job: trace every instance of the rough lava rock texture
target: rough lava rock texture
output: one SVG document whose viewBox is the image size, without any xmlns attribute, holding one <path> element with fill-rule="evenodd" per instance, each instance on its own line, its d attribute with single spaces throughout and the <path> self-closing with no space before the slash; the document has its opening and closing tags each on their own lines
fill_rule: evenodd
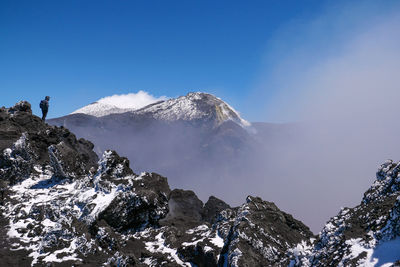
<svg viewBox="0 0 400 267">
<path fill-rule="evenodd" d="M 305 240 L 309 239 L 313 235 L 309 228 L 299 221 L 295 220 L 292 216 L 279 210 L 274 203 L 265 201 L 257 197 L 248 196 L 245 204 L 234 210 L 224 210 L 220 215 L 218 226 L 226 241 L 222 250 L 222 255 L 219 260 L 219 265 L 236 266 L 287 266 L 289 262 L 287 255 L 288 250 Z"/>
<path fill-rule="evenodd" d="M 93 167 L 97 166 L 98 157 L 93 151 L 94 145 L 89 141 L 82 139 L 77 140 L 76 136 L 67 129 L 63 127 L 58 127 L 50 126 L 42 122 L 40 118 L 32 115 L 31 107 L 29 103 L 25 101 L 21 101 L 14 106 L 8 109 L 4 108 L 0 108 L 0 149 L 3 153 L 0 156 L 0 167 L 3 172 L 7 172 L 6 178 L 11 185 L 21 180 L 34 171 L 33 165 L 49 166 L 55 175 L 74 177 L 86 174 Z"/>
</svg>

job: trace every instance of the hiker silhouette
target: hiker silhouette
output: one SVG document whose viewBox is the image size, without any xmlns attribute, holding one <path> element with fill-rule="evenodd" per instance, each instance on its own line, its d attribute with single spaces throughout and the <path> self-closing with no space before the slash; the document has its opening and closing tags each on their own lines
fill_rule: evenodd
<svg viewBox="0 0 400 267">
<path fill-rule="evenodd" d="M 42 121 L 45 121 L 46 117 L 48 112 L 49 104 L 50 97 L 48 96 L 46 96 L 44 100 L 41 100 L 40 105 L 40 107 L 42 111 Z"/>
</svg>

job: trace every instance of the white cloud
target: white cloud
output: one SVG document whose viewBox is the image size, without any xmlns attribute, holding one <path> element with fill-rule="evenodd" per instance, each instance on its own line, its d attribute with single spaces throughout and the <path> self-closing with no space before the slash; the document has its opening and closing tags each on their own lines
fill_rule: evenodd
<svg viewBox="0 0 400 267">
<path fill-rule="evenodd" d="M 115 106 L 122 109 L 139 109 L 150 104 L 154 103 L 158 101 L 166 100 L 168 99 L 166 96 L 156 97 L 144 91 L 140 90 L 139 92 L 135 93 L 124 94 L 118 95 L 117 94 L 110 96 L 104 97 L 97 101 L 99 103 L 111 105 Z"/>
</svg>

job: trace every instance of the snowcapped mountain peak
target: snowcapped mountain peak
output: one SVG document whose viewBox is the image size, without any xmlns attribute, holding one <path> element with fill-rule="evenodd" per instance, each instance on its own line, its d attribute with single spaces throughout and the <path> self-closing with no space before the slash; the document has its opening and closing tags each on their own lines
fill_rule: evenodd
<svg viewBox="0 0 400 267">
<path fill-rule="evenodd" d="M 211 94 L 200 92 L 191 92 L 186 95 L 152 104 L 133 112 L 136 114 L 149 114 L 154 118 L 159 120 L 172 121 L 182 120 L 185 121 L 194 121 L 198 120 L 211 121 L 218 125 L 229 120 L 233 121 L 243 127 L 247 127 L 251 125 L 249 122 L 240 117 L 239 113 L 221 99 Z"/>
<path fill-rule="evenodd" d="M 130 112 L 134 115 L 141 116 L 148 116 L 157 120 L 172 121 L 196 121 L 200 120 L 204 121 L 211 122 L 215 125 L 219 125 L 226 121 L 232 121 L 243 127 L 248 127 L 252 125 L 249 122 L 241 118 L 238 112 L 225 102 L 214 95 L 202 92 L 191 92 L 184 96 L 168 99 L 165 97 L 156 98 L 140 90 L 137 94 L 117 95 L 103 98 L 91 104 L 77 110 L 70 114 L 82 113 L 98 117 L 115 114 Z"/>
</svg>

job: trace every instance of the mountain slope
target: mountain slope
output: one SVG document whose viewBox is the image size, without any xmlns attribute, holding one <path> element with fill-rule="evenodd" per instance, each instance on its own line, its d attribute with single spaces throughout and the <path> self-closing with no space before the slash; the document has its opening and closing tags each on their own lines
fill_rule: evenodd
<svg viewBox="0 0 400 267">
<path fill-rule="evenodd" d="M 186 96 L 155 103 L 138 110 L 123 113 L 97 117 L 84 114 L 73 114 L 59 118 L 49 120 L 50 124 L 69 128 L 80 137 L 94 141 L 95 151 L 100 155 L 106 149 L 116 150 L 125 155 L 133 162 L 133 169 L 138 172 L 151 169 L 169 176 L 171 185 L 186 188 L 196 188 L 202 199 L 207 199 L 207 195 L 218 194 L 208 186 L 217 176 L 222 182 L 222 178 L 238 174 L 241 170 L 235 170 L 232 165 L 239 167 L 250 151 L 256 149 L 257 145 L 248 131 L 253 128 L 235 112 L 231 107 L 221 100 L 209 94 L 201 93 L 191 93 Z"/>
<path fill-rule="evenodd" d="M 189 121 L 194 121 L 198 120 L 207 121 L 212 121 L 216 126 L 228 120 L 234 121 L 241 126 L 245 127 L 249 127 L 250 123 L 241 118 L 237 111 L 220 99 L 210 94 L 196 92 L 198 93 L 190 93 L 185 96 L 182 96 L 178 98 L 160 102 L 153 104 L 136 111 L 132 111 L 135 115 L 142 115 L 151 114 L 152 117 L 159 120 L 170 121 L 176 121 L 180 120 Z"/>
<path fill-rule="evenodd" d="M 249 127 L 250 123 L 241 118 L 237 111 L 220 99 L 210 94 L 198 92 L 194 93 L 190 93 L 185 96 L 158 102 L 151 104 L 139 109 L 131 108 L 122 108 L 114 105 L 98 102 L 96 102 L 77 110 L 70 114 L 85 114 L 97 117 L 102 117 L 108 115 L 128 112 L 132 113 L 132 116 L 146 117 L 150 117 L 157 120 L 170 121 L 177 121 L 181 120 L 186 121 L 196 121 L 200 120 L 205 121 L 212 121 L 216 126 L 224 122 L 224 121 L 231 120 L 244 127 Z"/>
</svg>

